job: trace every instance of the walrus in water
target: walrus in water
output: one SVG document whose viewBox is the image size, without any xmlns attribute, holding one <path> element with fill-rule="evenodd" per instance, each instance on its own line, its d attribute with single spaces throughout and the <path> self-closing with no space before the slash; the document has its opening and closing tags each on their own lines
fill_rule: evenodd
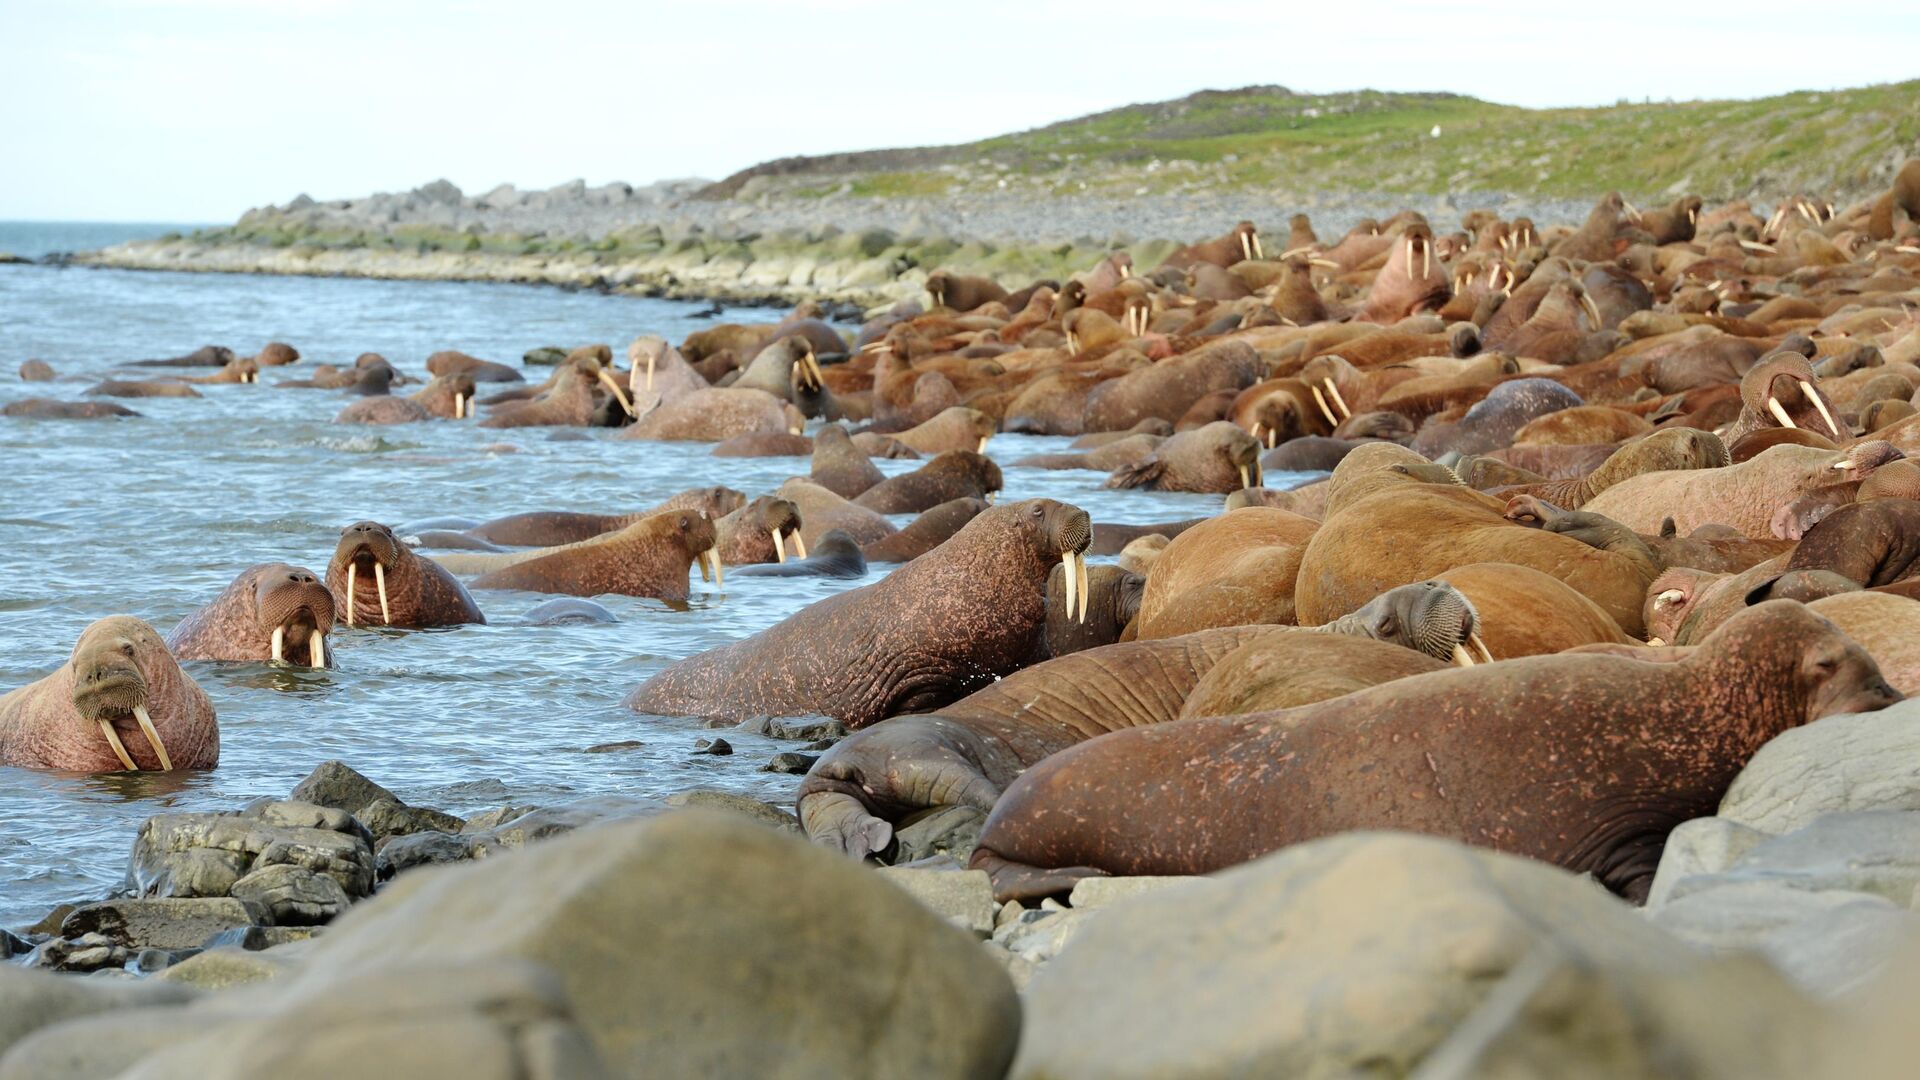
<svg viewBox="0 0 1920 1080">
<path fill-rule="evenodd" d="M 350 404 L 334 417 L 333 423 L 388 424 L 423 422 L 437 418 L 458 420 L 473 417 L 476 384 L 468 372 L 456 372 L 448 375 L 436 376 L 419 391 L 407 397 L 397 397 L 384 395 L 367 397 Z"/>
<path fill-rule="evenodd" d="M 1228 421 L 1214 421 L 1199 428 L 1175 434 L 1156 447 L 1142 462 L 1118 468 L 1107 478 L 1107 488 L 1142 488 L 1151 490 L 1226 493 L 1245 488 L 1262 486 L 1259 443 L 1243 429 Z"/>
<path fill-rule="evenodd" d="M 477 382 L 521 382 L 525 380 L 521 372 L 507 365 L 479 359 L 456 350 L 444 350 L 430 355 L 426 362 L 426 369 L 433 376 L 447 375 L 457 372 L 467 372 Z"/>
<path fill-rule="evenodd" d="M 862 552 L 867 561 L 878 563 L 900 563 L 909 562 L 933 550 L 949 539 L 990 505 L 983 498 L 961 498 L 942 503 L 926 511 L 905 527 L 863 545 Z"/>
<path fill-rule="evenodd" d="M 800 577 L 806 576 L 847 579 L 864 577 L 867 572 L 867 562 L 854 538 L 844 530 L 834 529 L 825 533 L 814 547 L 811 553 L 773 563 L 759 563 L 742 566 L 735 571 L 736 576 Z"/>
<path fill-rule="evenodd" d="M 414 628 L 486 623 L 484 617 L 466 589 L 447 571 L 400 542 L 388 526 L 365 520 L 344 529 L 325 576 L 335 603 L 336 617 L 343 614 L 347 625 L 373 624 L 376 611 L 381 625 Z"/>
<path fill-rule="evenodd" d="M 750 638 L 685 659 L 663 670 L 627 697 L 624 704 L 638 712 L 742 719 L 757 715 L 828 714 L 857 729 L 894 714 L 937 708 L 1027 663 L 1045 618 L 1044 587 L 1051 565 L 1064 560 L 1083 584 L 1082 554 L 1090 538 L 1090 522 L 1084 510 L 1041 498 L 1002 506 L 983 512 L 939 549 L 875 583 L 822 600 Z"/>
<path fill-rule="evenodd" d="M 81 634 L 67 663 L 38 681 L 0 697 L 0 765 L 96 772 L 213 768 L 219 760 L 219 736 L 214 706 L 202 689 L 180 669 L 157 632 L 136 617 L 118 614 L 93 623 Z"/>
<path fill-rule="evenodd" d="M 1004 486 L 1002 471 L 996 463 L 984 455 L 970 450 L 949 450 L 939 454 L 915 471 L 886 478 L 852 499 L 853 504 L 883 514 L 920 513 L 946 502 L 962 498 L 989 499 Z"/>
<path fill-rule="evenodd" d="M 533 547 L 545 547 L 577 542 L 623 528 L 651 515 L 684 509 L 697 511 L 717 520 L 747 504 L 746 495 L 723 485 L 679 492 L 650 509 L 624 514 L 595 514 L 561 511 L 538 511 L 506 516 L 476 525 L 466 530 L 472 537 L 493 544 Z"/>
<path fill-rule="evenodd" d="M 243 571 L 220 595 L 182 620 L 165 639 L 167 647 L 178 660 L 265 661 L 300 663 L 317 669 L 330 666 L 324 637 L 333 630 L 335 618 L 333 597 L 325 584 L 310 571 L 283 563 L 260 564 Z"/>
<path fill-rule="evenodd" d="M 856 733 L 838 743 L 815 764 L 799 788 L 797 810 L 811 840 L 861 856 L 888 850 L 895 823 L 934 806 L 959 805 L 990 811 L 1002 790 L 1026 769 L 1054 753 L 1109 732 L 1176 720 L 1191 695 L 1218 663 L 1255 641 L 1278 641 L 1297 669 L 1318 671 L 1364 685 L 1436 668 L 1444 657 L 1466 652 L 1477 625 L 1462 616 L 1472 609 L 1454 589 L 1422 582 L 1385 593 L 1366 608 L 1325 628 L 1234 626 L 1152 641 L 1120 643 L 1073 653 L 1025 669 L 931 715 L 895 717 Z"/>
<path fill-rule="evenodd" d="M 114 403 L 95 401 L 78 402 L 41 398 L 27 398 L 0 407 L 0 416 L 13 418 L 48 419 L 86 419 L 138 417 L 142 414 Z"/>
<path fill-rule="evenodd" d="M 229 347 L 216 345 L 205 345 L 191 353 L 173 358 L 137 360 L 119 366 L 162 367 L 224 367 L 236 359 L 236 353 Z"/>
<path fill-rule="evenodd" d="M 789 542 L 794 546 L 797 558 L 807 559 L 800 512 L 790 501 L 772 496 L 761 496 L 715 522 L 716 540 L 714 545 L 723 566 L 741 566 L 771 562 L 786 563 Z"/>
<path fill-rule="evenodd" d="M 21 380 L 25 382 L 46 382 L 55 380 L 56 373 L 52 366 L 43 360 L 35 358 L 22 363 L 18 372 Z"/>
<path fill-rule="evenodd" d="M 560 547 L 525 553 L 510 564 L 482 575 L 472 583 L 476 589 L 515 589 L 589 597 L 609 593 L 685 601 L 690 595 L 688 573 L 697 560 L 704 578 L 714 580 L 717 587 L 724 584 L 724 573 L 715 545 L 716 532 L 713 521 L 698 512 L 684 510 L 650 516 L 615 532 Z"/>
<path fill-rule="evenodd" d="M 995 806 L 970 864 L 992 874 L 997 898 L 1056 894 L 1089 876 L 1206 873 L 1241 863 L 1282 847 L 1350 829 L 1396 829 L 1426 833 L 1536 858 L 1585 874 L 1633 901 L 1644 899 L 1669 831 L 1685 819 L 1712 814 L 1733 778 L 1762 744 L 1786 730 L 1832 714 L 1875 711 L 1901 699 L 1862 647 L 1799 603 L 1775 601 L 1742 611 L 1683 659 L 1661 664 L 1592 653 L 1534 657 L 1420 675 L 1306 707 L 1118 732 L 1059 753 L 1015 780 Z"/>
<path fill-rule="evenodd" d="M 147 381 L 106 379 L 81 392 L 87 396 L 102 396 L 134 398 L 158 397 L 197 398 L 204 397 L 190 385 L 171 381 Z"/>
</svg>

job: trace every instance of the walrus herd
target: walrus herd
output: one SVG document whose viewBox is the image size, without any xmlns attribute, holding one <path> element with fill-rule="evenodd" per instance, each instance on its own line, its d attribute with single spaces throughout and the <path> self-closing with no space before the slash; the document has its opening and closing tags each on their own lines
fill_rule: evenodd
<svg viewBox="0 0 1920 1080">
<path fill-rule="evenodd" d="M 712 326 L 675 345 L 655 336 L 573 349 L 536 385 L 515 368 L 449 350 L 429 356 L 421 385 L 376 353 L 278 386 L 347 393 L 339 424 L 433 422 L 619 428 L 617 439 L 711 441 L 718 455 L 810 458 L 773 492 L 699 488 L 624 514 L 543 510 L 494 519 L 347 524 L 324 575 L 276 561 L 252 566 L 165 637 L 130 615 L 88 626 L 64 666 L 0 699 L 0 764 L 91 771 L 214 767 L 220 739 L 212 707 L 178 660 L 339 664 L 328 637 L 340 623 L 414 629 L 484 623 L 474 591 L 688 598 L 690 572 L 854 580 L 898 566 L 731 644 L 670 663 L 625 698 L 635 712 L 714 719 L 826 714 L 851 729 L 800 782 L 795 808 L 811 839 L 861 858 L 894 859 L 902 825 L 946 806 L 984 818 L 968 860 L 1003 899 L 1038 900 L 1100 875 L 1210 873 L 1335 831 L 1412 830 L 1549 861 L 1642 900 L 1671 828 L 1712 811 L 1744 763 L 1776 734 L 1833 714 L 1877 710 L 1920 688 L 1920 438 L 1920 160 L 1885 193 L 1850 207 L 1802 194 L 1767 210 L 1684 197 L 1643 210 L 1610 193 L 1570 227 L 1471 211 L 1452 229 L 1407 210 L 1325 239 L 1298 213 L 1281 243 L 1246 221 L 1144 269 L 1119 250 L 1067 281 L 1008 282 L 935 269 L 926 298 L 889 307 L 845 335 L 805 304 L 775 324 Z M 1187 521 L 1100 522 L 1055 499 L 994 500 L 1031 469 L 1091 470 L 1109 487 L 1223 495 L 1219 512 Z M 92 398 L 254 393 L 299 351 L 277 342 L 248 357 L 214 345 L 91 386 Z M 81 419 L 138 415 L 100 402 L 32 398 L 7 406 L 6 416 Z M 999 461 L 988 454 L 997 432 L 1072 437 L 1070 450 Z M 1271 472 L 1326 474 L 1288 491 L 1263 486 Z M 610 618 L 596 606 L 568 600 L 553 618 Z M 875 457 L 927 459 L 913 471 L 878 470 Z M 22 378 L 59 378 L 35 362 Z"/>
</svg>

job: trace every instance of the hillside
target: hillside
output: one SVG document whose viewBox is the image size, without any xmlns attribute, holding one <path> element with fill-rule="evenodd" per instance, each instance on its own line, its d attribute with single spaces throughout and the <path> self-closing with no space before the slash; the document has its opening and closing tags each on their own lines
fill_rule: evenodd
<svg viewBox="0 0 1920 1080">
<path fill-rule="evenodd" d="M 752 167 L 700 192 L 705 199 L 761 195 L 951 196 L 1019 188 L 1052 195 L 1117 189 L 1143 194 L 1201 190 L 1359 191 L 1422 194 L 1487 192 L 1536 197 L 1586 198 L 1611 188 L 1644 200 L 1688 190 L 1712 199 L 1776 196 L 1805 188 L 1846 196 L 1873 189 L 1920 146 L 1920 80 L 1840 91 L 1796 93 L 1756 100 L 1621 104 L 1597 108 L 1530 110 L 1455 95 L 1354 92 L 1310 96 L 1271 86 L 1199 93 L 1174 101 L 1130 106 L 970 144 L 783 159 Z"/>
</svg>

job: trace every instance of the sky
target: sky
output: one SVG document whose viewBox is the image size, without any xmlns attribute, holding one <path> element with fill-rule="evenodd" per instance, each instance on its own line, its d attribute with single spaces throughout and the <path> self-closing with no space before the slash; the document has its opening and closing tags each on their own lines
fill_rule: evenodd
<svg viewBox="0 0 1920 1080">
<path fill-rule="evenodd" d="M 1683 4 L 1634 1 L 1568 5 L 1417 0 L 1302 5 L 1281 0 L 1103 0 L 929 3 L 850 0 L 0 0 L 0 219 L 228 222 L 253 205 L 406 190 L 442 176 L 474 194 L 506 181 L 531 190 L 583 177 L 589 184 L 725 174 L 772 157 L 868 148 L 962 142 L 1135 102 L 1169 99 L 1201 89 L 1277 83 L 1299 90 L 1444 90 L 1524 106 L 1595 105 L 1619 100 L 1749 97 L 1920 77 L 1920 2 Z"/>
</svg>

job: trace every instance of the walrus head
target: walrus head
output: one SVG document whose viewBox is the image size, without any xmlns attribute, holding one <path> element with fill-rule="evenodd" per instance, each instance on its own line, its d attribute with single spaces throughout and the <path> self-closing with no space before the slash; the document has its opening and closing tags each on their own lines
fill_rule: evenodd
<svg viewBox="0 0 1920 1080">
<path fill-rule="evenodd" d="M 1311 433 L 1307 423 L 1304 406 L 1296 394 L 1285 390 L 1277 390 L 1262 397 L 1251 409 L 1249 432 L 1252 438 L 1271 449 L 1279 444 Z M 1315 388 L 1315 397 L 1321 399 L 1322 410 L 1327 408 L 1323 394 Z M 1329 423 L 1337 425 L 1339 421 L 1329 417 Z"/>
<path fill-rule="evenodd" d="M 574 350 L 556 373 L 556 388 L 567 382 L 592 380 L 597 382 L 606 389 L 629 417 L 638 417 L 637 408 L 610 372 L 610 351 L 605 345 L 584 347 Z"/>
<path fill-rule="evenodd" d="M 278 366 L 292 364 L 301 359 L 298 350 L 288 344 L 281 342 L 269 342 L 254 358 L 260 366 Z"/>
<path fill-rule="evenodd" d="M 1374 411 L 1356 415 L 1343 422 L 1335 431 L 1333 437 L 1345 439 L 1374 439 L 1403 444 L 1412 439 L 1416 432 L 1413 422 L 1403 414 L 1392 411 Z"/>
<path fill-rule="evenodd" d="M 470 372 L 461 371 L 435 377 L 423 393 L 430 399 L 429 409 L 438 415 L 439 411 L 435 406 L 447 397 L 451 398 L 452 419 L 474 418 L 475 414 L 475 404 L 476 384 Z"/>
<path fill-rule="evenodd" d="M 1783 428 L 1805 428 L 1837 440 L 1845 440 L 1851 434 L 1840 430 L 1824 393 L 1817 388 L 1817 377 L 1805 357 L 1794 351 L 1777 350 L 1754 365 L 1741 380 L 1741 396 L 1747 408 L 1762 416 L 1769 415 Z"/>
<path fill-rule="evenodd" d="M 323 638 L 334 627 L 335 611 L 332 596 L 325 584 L 309 571 L 283 563 L 255 567 L 255 618 L 262 635 L 270 639 L 271 655 L 275 661 L 296 662 L 303 658 L 308 667 L 323 668 L 329 666 Z"/>
<path fill-rule="evenodd" d="M 1242 488 L 1261 488 L 1264 483 L 1260 458 L 1262 446 L 1255 438 L 1229 424 L 1223 431 L 1224 435 L 1220 451 L 1229 465 L 1237 472 Z"/>
<path fill-rule="evenodd" d="M 253 384 L 259 382 L 259 364 L 254 358 L 250 357 L 236 359 L 227 364 L 224 374 L 231 375 L 234 382 L 245 384 Z"/>
<path fill-rule="evenodd" d="M 789 500 L 772 496 L 762 496 L 755 499 L 739 512 L 750 521 L 752 528 L 766 534 L 772 546 L 777 563 L 787 562 L 787 540 L 792 540 L 798 558 L 807 558 L 807 549 L 801 534 L 803 526 L 800 508 Z"/>
<path fill-rule="evenodd" d="M 671 527 L 680 537 L 693 562 L 700 567 L 703 581 L 712 581 L 717 589 L 724 586 L 724 575 L 717 547 L 717 531 L 714 520 L 696 511 L 677 511 L 670 515 Z"/>
<path fill-rule="evenodd" d="M 83 720 L 95 724 L 127 771 L 139 771 L 115 725 L 130 718 L 136 723 L 165 771 L 173 768 L 167 751 L 148 710 L 149 679 L 145 667 L 163 656 L 173 663 L 160 636 L 144 622 L 131 616 L 114 616 L 95 622 L 80 635 L 69 661 L 72 683 L 70 702 Z"/>
<path fill-rule="evenodd" d="M 383 623 L 390 625 L 392 620 L 386 580 L 387 571 L 397 565 L 404 549 L 390 528 L 376 522 L 362 521 L 346 528 L 336 548 L 331 567 L 344 572 L 346 582 L 344 591 L 347 599 L 346 621 L 349 626 L 357 625 L 356 587 L 362 573 L 371 574 L 376 585 Z"/>
<path fill-rule="evenodd" d="M 1038 549 L 1043 552 L 1058 552 L 1064 569 L 1064 604 L 1062 610 L 1080 623 L 1085 623 L 1089 599 L 1088 572 L 1084 555 L 1093 538 L 1090 516 L 1078 507 L 1048 499 L 1033 499 L 1005 506 L 991 513 L 1012 516 L 1033 534 Z M 988 520 L 984 513 L 975 522 Z"/>
<path fill-rule="evenodd" d="M 1732 658 L 1743 666 L 1770 654 L 1798 659 L 1792 669 L 1792 694 L 1804 708 L 1804 723 L 1833 715 L 1876 711 L 1904 699 L 1902 695 L 1888 684 L 1870 654 L 1827 619 L 1794 600 L 1775 599 L 1749 607 L 1727 620 L 1703 642 L 1703 651 L 1712 650 Z"/>
<path fill-rule="evenodd" d="M 1430 580 L 1397 587 L 1381 594 L 1357 610 L 1320 628 L 1323 632 L 1344 634 L 1393 643 L 1463 667 L 1495 660 L 1480 636 L 1480 617 L 1468 598 L 1445 581 Z"/>
<path fill-rule="evenodd" d="M 1242 221 L 1233 229 L 1231 234 L 1239 243 L 1243 261 L 1260 260 L 1265 258 L 1257 229 L 1251 221 Z"/>
</svg>

